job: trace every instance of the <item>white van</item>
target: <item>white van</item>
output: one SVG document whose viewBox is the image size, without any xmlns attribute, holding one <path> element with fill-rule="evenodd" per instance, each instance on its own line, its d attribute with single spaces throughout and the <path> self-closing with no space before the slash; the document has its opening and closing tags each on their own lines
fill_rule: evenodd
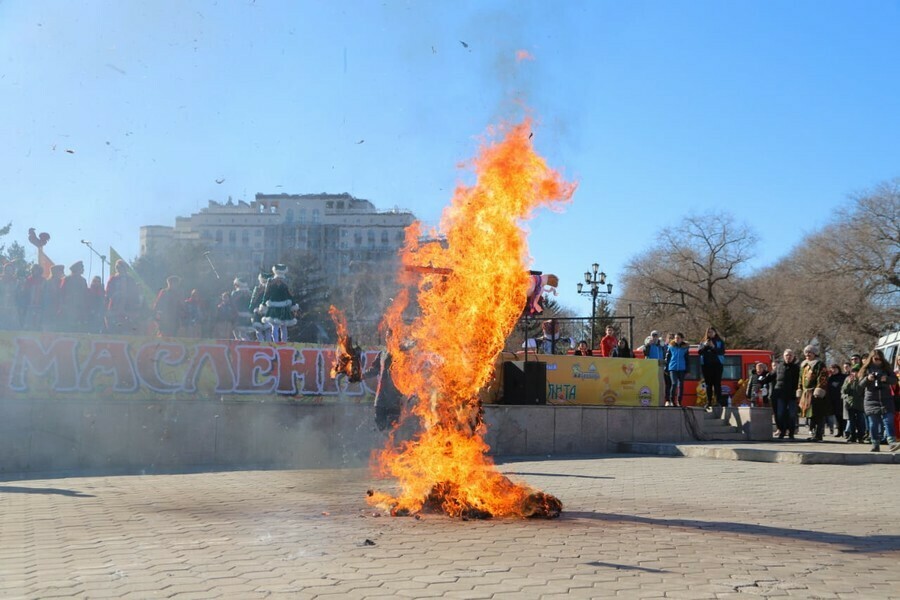
<svg viewBox="0 0 900 600">
<path fill-rule="evenodd" d="M 884 353 L 887 363 L 892 366 L 895 366 L 898 355 L 900 355 L 900 329 L 879 338 L 875 348 L 880 350 Z"/>
</svg>

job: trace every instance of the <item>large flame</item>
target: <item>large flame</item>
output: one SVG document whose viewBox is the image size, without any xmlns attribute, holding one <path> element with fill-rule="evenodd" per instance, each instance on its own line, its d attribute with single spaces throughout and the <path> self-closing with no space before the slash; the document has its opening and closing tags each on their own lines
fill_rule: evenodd
<svg viewBox="0 0 900 600">
<path fill-rule="evenodd" d="M 438 507 L 449 515 L 529 516 L 538 513 L 549 496 L 512 482 L 495 469 L 484 440 L 478 393 L 491 379 L 496 357 L 522 314 L 529 284 L 527 242 L 521 222 L 531 217 L 535 209 L 569 201 L 577 186 L 566 182 L 536 154 L 531 142 L 531 120 L 506 129 L 501 141 L 486 142 L 474 164 L 477 183 L 471 187 L 457 187 L 451 205 L 443 211 L 439 232 L 432 232 L 430 241 L 421 241 L 418 223 L 408 228 L 402 256 L 401 281 L 406 285 L 386 313 L 387 343 L 393 359 L 392 376 L 399 391 L 414 399 L 409 409 L 422 428 L 409 441 L 397 442 L 392 436 L 385 448 L 373 456 L 379 475 L 396 478 L 399 490 L 396 496 L 372 491 L 368 502 L 402 515 Z M 417 303 L 417 310 L 408 310 L 411 301 Z M 411 311 L 417 317 L 404 321 Z"/>
<path fill-rule="evenodd" d="M 352 337 L 350 336 L 344 313 L 332 305 L 329 309 L 329 314 L 336 326 L 337 342 L 334 359 L 330 372 L 331 377 L 335 378 L 344 374 L 350 382 L 361 382 L 361 349 L 353 345 Z"/>
</svg>

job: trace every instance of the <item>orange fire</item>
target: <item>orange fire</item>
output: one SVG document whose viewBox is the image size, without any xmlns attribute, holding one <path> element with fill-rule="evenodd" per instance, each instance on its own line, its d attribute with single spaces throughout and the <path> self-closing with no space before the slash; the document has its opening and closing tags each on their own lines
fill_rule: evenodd
<svg viewBox="0 0 900 600">
<path fill-rule="evenodd" d="M 345 314 L 333 306 L 329 306 L 329 313 L 336 327 L 338 341 L 336 347 L 335 358 L 330 371 L 332 379 L 342 374 L 346 376 L 350 382 L 361 382 L 361 349 L 353 345 L 352 339 L 349 334 Z"/>
<path fill-rule="evenodd" d="M 425 509 L 438 509 L 452 516 L 557 516 L 561 507 L 557 499 L 506 479 L 496 468 L 487 453 L 478 394 L 491 380 L 495 360 L 523 312 L 529 283 L 526 235 L 519 223 L 531 217 L 537 207 L 551 207 L 570 200 L 577 185 L 566 182 L 536 154 L 530 140 L 531 120 L 506 128 L 501 140 L 485 143 L 474 163 L 476 182 L 472 187 L 458 186 L 451 204 L 443 213 L 439 231 L 430 233 L 431 241 L 421 241 L 419 224 L 409 226 L 402 255 L 401 281 L 404 287 L 388 310 L 383 323 L 393 361 L 391 372 L 396 387 L 412 401 L 403 419 L 415 418 L 420 428 L 409 440 L 399 441 L 393 436 L 372 458 L 378 474 L 398 480 L 397 495 L 370 491 L 369 502 L 399 515 L 417 513 Z"/>
</svg>

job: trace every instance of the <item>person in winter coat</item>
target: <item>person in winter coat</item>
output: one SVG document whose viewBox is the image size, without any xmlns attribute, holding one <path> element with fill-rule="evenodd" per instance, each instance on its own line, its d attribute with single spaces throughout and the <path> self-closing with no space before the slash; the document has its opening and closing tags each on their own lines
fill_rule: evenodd
<svg viewBox="0 0 900 600">
<path fill-rule="evenodd" d="M 613 350 L 612 355 L 613 357 L 622 358 L 633 358 L 633 353 L 630 348 L 627 338 L 623 337 L 619 338 L 616 346 Z"/>
<path fill-rule="evenodd" d="M 689 351 L 689 345 L 685 343 L 683 334 L 679 332 L 675 334 L 674 338 L 667 348 L 666 361 L 671 380 L 670 397 L 671 404 L 674 406 L 682 406 L 684 384 L 684 380 L 687 369 L 687 359 Z"/>
<path fill-rule="evenodd" d="M 708 327 L 706 332 L 698 347 L 702 375 L 705 383 L 708 402 L 711 407 L 713 403 L 713 398 L 718 405 L 723 407 L 727 405 L 727 399 L 723 396 L 721 383 L 724 365 L 725 344 L 714 327 Z"/>
<path fill-rule="evenodd" d="M 593 354 L 591 349 L 589 348 L 586 340 L 581 340 L 578 344 L 577 348 L 574 352 L 574 356 L 592 356 Z"/>
<path fill-rule="evenodd" d="M 766 364 L 758 361 L 755 366 L 753 374 L 748 379 L 745 394 L 750 401 L 752 406 L 767 406 L 770 402 L 772 384 L 775 378 L 774 373 L 770 373 Z"/>
<path fill-rule="evenodd" d="M 827 383 L 826 397 L 831 404 L 833 418 L 835 422 L 834 427 L 834 436 L 839 438 L 843 436 L 844 427 L 845 427 L 843 404 L 841 393 L 842 387 L 847 375 L 843 373 L 839 364 L 833 364 L 830 368 L 830 373 Z"/>
<path fill-rule="evenodd" d="M 883 435 L 886 439 L 892 452 L 897 451 L 900 447 L 896 440 L 894 428 L 894 404 L 890 386 L 896 385 L 898 381 L 897 375 L 893 371 L 887 362 L 881 350 L 876 349 L 871 352 L 861 365 L 859 373 L 859 379 L 865 391 L 863 401 L 864 409 L 869 426 L 872 447 L 871 451 L 878 452 Z"/>
<path fill-rule="evenodd" d="M 604 329 L 606 334 L 600 339 L 600 356 L 605 357 L 611 357 L 614 349 L 618 344 L 618 340 L 615 334 L 614 328 L 612 326 L 608 326 Z"/>
<path fill-rule="evenodd" d="M 810 344 L 804 348 L 805 359 L 800 366 L 801 371 L 797 394 L 804 415 L 812 418 L 811 435 L 806 441 L 823 442 L 826 417 L 831 413 L 831 406 L 826 397 L 828 370 L 824 362 L 818 357 L 818 349 Z"/>
<path fill-rule="evenodd" d="M 772 401 L 775 412 L 775 418 L 779 439 L 783 439 L 788 434 L 790 439 L 794 439 L 795 435 L 797 419 L 797 400 L 795 393 L 799 385 L 800 373 L 800 366 L 792 349 L 786 349 L 783 354 L 783 361 L 776 366 L 774 382 L 772 393 Z"/>
<path fill-rule="evenodd" d="M 864 397 L 865 389 L 858 375 L 861 365 L 857 364 L 851 364 L 851 371 L 847 376 L 841 388 L 841 395 L 848 414 L 848 443 L 865 443 L 866 425 L 866 418 L 864 410 Z"/>
</svg>

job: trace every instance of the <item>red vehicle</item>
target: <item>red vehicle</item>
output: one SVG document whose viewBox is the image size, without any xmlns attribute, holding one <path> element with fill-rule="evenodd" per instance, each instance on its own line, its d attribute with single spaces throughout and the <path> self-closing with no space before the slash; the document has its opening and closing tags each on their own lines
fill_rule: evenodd
<svg viewBox="0 0 900 600">
<path fill-rule="evenodd" d="M 762 362 L 771 370 L 773 366 L 774 354 L 768 350 L 746 349 L 728 349 L 725 354 L 722 381 L 722 392 L 724 396 L 732 398 L 732 406 L 749 405 L 749 400 L 745 394 L 747 379 L 757 363 Z M 701 373 L 697 345 L 692 345 L 689 351 L 686 376 L 684 384 L 683 405 L 688 406 L 705 404 L 705 389 L 701 381 Z M 634 351 L 636 357 L 643 358 L 643 353 L 640 347 Z M 698 402 L 698 391 L 701 398 Z"/>
</svg>

